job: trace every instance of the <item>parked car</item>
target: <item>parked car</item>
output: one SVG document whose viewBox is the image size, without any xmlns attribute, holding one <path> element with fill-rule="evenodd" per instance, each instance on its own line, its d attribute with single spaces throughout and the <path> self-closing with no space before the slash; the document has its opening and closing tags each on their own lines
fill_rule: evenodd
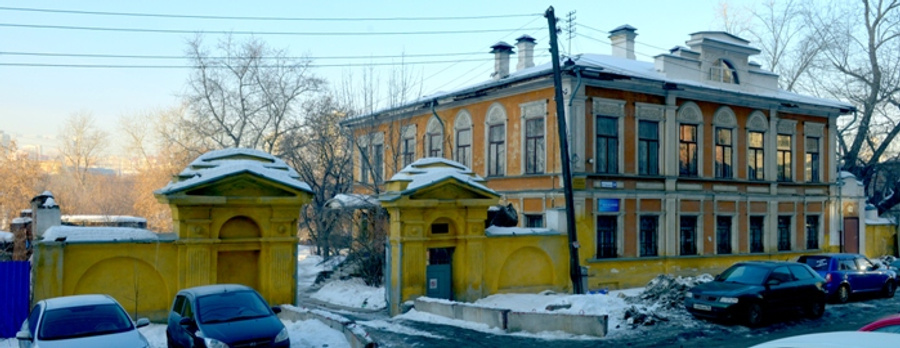
<svg viewBox="0 0 900 348">
<path fill-rule="evenodd" d="M 854 294 L 879 292 L 886 297 L 893 297 L 896 289 L 896 273 L 885 267 L 881 267 L 874 264 L 862 255 L 856 254 L 842 253 L 838 254 L 827 254 L 805 255 L 799 257 L 798 262 L 808 265 L 826 280 L 825 289 L 829 296 L 838 303 L 846 303 Z"/>
<path fill-rule="evenodd" d="M 751 348 L 879 348 L 896 347 L 896 341 L 895 334 L 872 332 L 846 331 L 806 334 L 778 339 L 752 346 Z"/>
<path fill-rule="evenodd" d="M 859 331 L 870 331 L 890 333 L 900 333 L 900 314 L 896 314 L 878 320 L 868 324 L 859 329 Z"/>
<path fill-rule="evenodd" d="M 247 286 L 232 284 L 221 284 L 196 287 L 182 290 L 177 293 L 168 316 L 166 334 L 168 347 L 201 347 L 216 348 L 239 347 L 289 347 L 290 343 L 288 331 L 276 315 L 281 311 L 280 307 L 270 307 L 257 291 Z"/>
<path fill-rule="evenodd" d="M 135 323 L 118 302 L 108 295 L 76 295 L 42 300 L 35 305 L 16 336 L 20 348 L 85 347 L 131 347 L 142 348 L 149 347 L 148 340 L 136 329 L 150 324 L 148 318 L 141 318 Z"/>
<path fill-rule="evenodd" d="M 685 304 L 687 311 L 697 317 L 732 319 L 742 321 L 749 326 L 758 326 L 765 322 L 766 318 L 774 312 L 798 309 L 804 310 L 809 317 L 818 318 L 824 314 L 826 298 L 823 286 L 825 280 L 808 266 L 792 262 L 741 262 L 731 266 L 712 281 L 697 285 L 686 293 Z"/>
</svg>

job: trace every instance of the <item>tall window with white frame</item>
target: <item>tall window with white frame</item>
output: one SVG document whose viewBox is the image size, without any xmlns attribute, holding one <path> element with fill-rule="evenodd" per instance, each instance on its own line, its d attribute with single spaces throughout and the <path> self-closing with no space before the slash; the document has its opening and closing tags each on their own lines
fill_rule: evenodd
<svg viewBox="0 0 900 348">
<path fill-rule="evenodd" d="M 640 216 L 640 257 L 647 257 L 658 256 L 658 216 Z"/>
<path fill-rule="evenodd" d="M 525 170 L 526 174 L 539 174 L 544 172 L 544 156 L 545 152 L 544 145 L 544 118 L 530 118 L 526 120 L 525 151 Z"/>
<path fill-rule="evenodd" d="M 806 137 L 806 144 L 805 167 L 806 180 L 809 182 L 820 182 L 819 159 L 819 138 L 815 137 Z"/>
<path fill-rule="evenodd" d="M 764 216 L 751 216 L 749 219 L 749 227 L 750 249 L 750 253 L 760 253 L 764 252 L 764 239 L 763 235 L 764 223 Z"/>
<path fill-rule="evenodd" d="M 501 176 L 505 174 L 505 128 L 503 124 L 489 125 L 488 162 L 488 176 Z"/>
<path fill-rule="evenodd" d="M 401 147 L 402 145 L 402 166 L 405 167 L 412 163 L 415 159 L 415 134 L 412 132 L 404 132 L 404 138 L 403 136 Z"/>
<path fill-rule="evenodd" d="M 698 150 L 697 125 L 689 124 L 680 124 L 679 151 L 679 172 L 680 176 L 694 177 L 698 176 Z"/>
<path fill-rule="evenodd" d="M 658 166 L 659 162 L 658 154 L 659 152 L 659 122 L 654 121 L 640 120 L 638 124 L 638 160 L 639 174 L 644 175 L 659 175 L 659 170 Z"/>
<path fill-rule="evenodd" d="M 595 170 L 598 173 L 604 173 L 611 174 L 618 173 L 618 118 L 599 116 L 596 119 L 596 156 L 597 158 Z"/>
<path fill-rule="evenodd" d="M 733 175 L 732 129 L 728 128 L 717 128 L 716 131 L 715 158 L 715 174 L 717 178 L 731 178 Z"/>
<path fill-rule="evenodd" d="M 383 178 L 384 149 L 383 144 L 378 143 L 371 146 L 371 157 L 374 183 L 379 184 L 382 182 Z"/>
<path fill-rule="evenodd" d="M 696 236 L 697 230 L 697 216 L 680 216 L 680 255 L 697 255 L 697 240 Z"/>
<path fill-rule="evenodd" d="M 764 180 L 764 132 L 749 131 L 748 152 L 748 177 L 750 180 L 759 181 Z"/>
<path fill-rule="evenodd" d="M 456 133 L 456 156 L 455 161 L 466 166 L 471 167 L 472 141 L 472 129 L 468 126 L 467 128 L 457 129 Z"/>
<path fill-rule="evenodd" d="M 732 254 L 732 216 L 716 216 L 716 236 L 717 254 Z"/>
<path fill-rule="evenodd" d="M 778 216 L 777 224 L 778 242 L 778 251 L 787 251 L 791 250 L 791 216 Z"/>
<path fill-rule="evenodd" d="M 819 229 L 819 215 L 807 215 L 806 218 L 806 248 L 812 250 L 819 249 L 818 233 Z"/>
<path fill-rule="evenodd" d="M 597 258 L 613 258 L 617 256 L 617 223 L 616 216 L 602 215 L 597 217 Z"/>
<path fill-rule="evenodd" d="M 776 138 L 777 146 L 777 180 L 781 182 L 788 182 L 792 180 L 792 135 L 779 134 Z"/>
</svg>

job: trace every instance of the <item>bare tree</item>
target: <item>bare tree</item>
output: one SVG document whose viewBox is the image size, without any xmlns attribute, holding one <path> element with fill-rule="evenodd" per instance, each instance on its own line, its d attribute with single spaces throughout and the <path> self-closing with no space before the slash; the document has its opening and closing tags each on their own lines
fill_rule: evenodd
<svg viewBox="0 0 900 348">
<path fill-rule="evenodd" d="M 327 257 L 332 254 L 334 238 L 333 232 L 340 229 L 340 218 L 331 215 L 325 203 L 338 194 L 350 192 L 352 185 L 352 165 L 349 135 L 341 129 L 340 122 L 347 116 L 349 111 L 337 103 L 332 96 L 323 94 L 319 98 L 309 101 L 304 107 L 304 122 L 285 135 L 278 149 L 278 155 L 283 158 L 297 170 L 302 180 L 308 184 L 313 192 L 313 200 L 301 210 L 301 228 L 309 232 L 311 238 L 323 255 Z"/>
<path fill-rule="evenodd" d="M 8 231 L 9 224 L 13 217 L 17 217 L 21 209 L 29 208 L 31 198 L 35 196 L 46 182 L 46 177 L 41 170 L 38 161 L 31 159 L 27 153 L 19 151 L 14 140 L 9 145 L 5 146 L 0 145 L 0 229 Z"/>
<path fill-rule="evenodd" d="M 87 182 L 88 171 L 95 166 L 108 144 L 108 133 L 96 127 L 93 115 L 87 112 L 80 112 L 69 115 L 58 134 L 64 169 L 71 171 L 83 187 Z"/>
<path fill-rule="evenodd" d="M 198 36 L 188 44 L 187 56 L 195 67 L 188 82 L 189 90 L 186 95 L 190 113 L 185 120 L 186 125 L 199 136 L 219 148 L 238 147 L 255 148 L 270 152 L 275 149 L 279 141 L 297 125 L 297 109 L 305 96 L 319 89 L 323 82 L 308 72 L 310 60 L 290 58 L 285 51 L 271 48 L 263 41 L 253 38 L 239 43 L 230 35 L 220 41 L 213 52 L 203 45 L 202 37 Z"/>
</svg>

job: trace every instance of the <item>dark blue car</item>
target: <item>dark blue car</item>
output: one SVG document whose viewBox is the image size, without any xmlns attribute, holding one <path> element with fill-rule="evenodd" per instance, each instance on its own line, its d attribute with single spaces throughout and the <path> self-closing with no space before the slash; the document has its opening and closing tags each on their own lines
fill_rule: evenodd
<svg viewBox="0 0 900 348">
<path fill-rule="evenodd" d="M 895 279 L 896 273 L 886 267 L 881 267 L 874 264 L 864 256 L 857 254 L 839 253 L 841 254 L 822 254 L 801 256 L 797 261 L 808 265 L 826 280 L 825 289 L 829 296 L 838 303 L 846 303 L 852 295 L 864 293 L 880 293 L 886 297 L 893 297 L 896 287 Z"/>
<path fill-rule="evenodd" d="M 286 348 L 290 346 L 289 333 L 275 313 L 281 312 L 279 307 L 270 307 L 262 297 L 253 289 L 244 285 L 222 284 L 189 288 L 178 292 L 168 317 L 168 324 L 166 332 L 168 347 L 206 347 L 210 348 L 233 347 L 281 347 Z"/>
</svg>

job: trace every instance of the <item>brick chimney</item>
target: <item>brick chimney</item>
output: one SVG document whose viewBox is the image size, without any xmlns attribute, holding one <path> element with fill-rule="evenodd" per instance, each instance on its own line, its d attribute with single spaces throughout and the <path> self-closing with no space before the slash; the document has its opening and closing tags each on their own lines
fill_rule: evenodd
<svg viewBox="0 0 900 348">
<path fill-rule="evenodd" d="M 612 56 L 635 60 L 634 40 L 637 35 L 635 32 L 637 29 L 627 24 L 611 30 L 608 38 L 611 40 Z"/>
<path fill-rule="evenodd" d="M 523 35 L 517 39 L 516 44 L 519 54 L 518 56 L 517 71 L 527 68 L 533 67 L 534 65 L 533 57 L 534 47 L 536 44 L 536 40 L 528 35 Z"/>
<path fill-rule="evenodd" d="M 495 69 L 491 76 L 495 81 L 509 76 L 510 55 L 514 54 L 513 47 L 507 43 L 501 41 L 491 47 L 493 50 L 489 53 L 494 53 L 495 59 Z"/>
</svg>

